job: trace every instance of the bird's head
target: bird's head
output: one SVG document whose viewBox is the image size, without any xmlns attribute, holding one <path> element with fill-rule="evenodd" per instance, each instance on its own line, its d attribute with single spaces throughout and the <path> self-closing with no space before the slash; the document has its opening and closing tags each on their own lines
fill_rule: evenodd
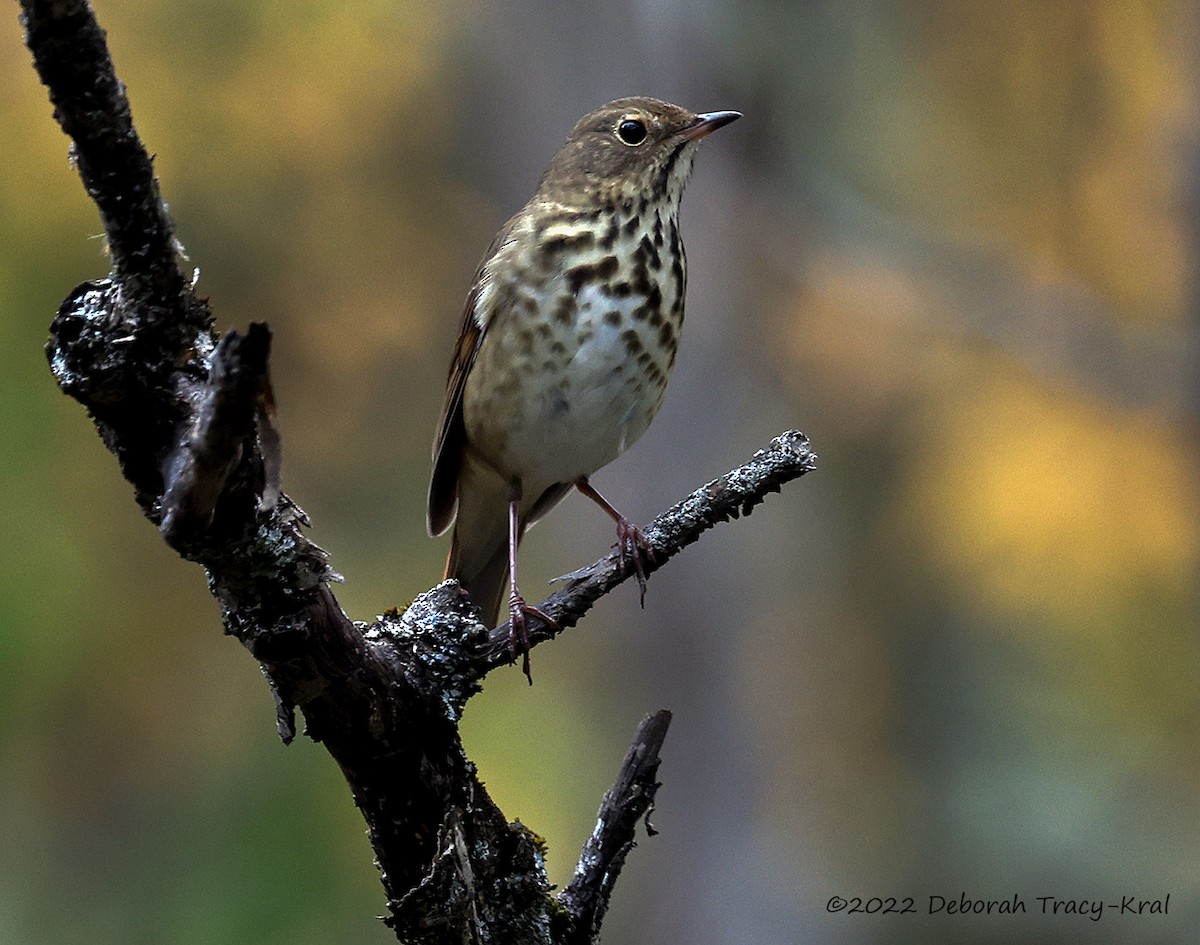
<svg viewBox="0 0 1200 945">
<path fill-rule="evenodd" d="M 585 115 L 576 125 L 550 164 L 540 183 L 537 199 L 573 206 L 585 206 L 641 198 L 678 201 L 686 182 L 699 141 L 708 134 L 742 116 L 734 111 L 698 113 L 646 96 L 617 99 Z"/>
</svg>

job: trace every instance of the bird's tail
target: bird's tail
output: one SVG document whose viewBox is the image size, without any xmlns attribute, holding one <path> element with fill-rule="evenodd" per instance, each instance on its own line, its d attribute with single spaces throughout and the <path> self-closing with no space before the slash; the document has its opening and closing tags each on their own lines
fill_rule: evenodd
<svg viewBox="0 0 1200 945">
<path fill-rule="evenodd" d="M 446 566 L 445 578 L 456 578 L 482 612 L 482 620 L 490 628 L 497 624 L 505 591 L 508 585 L 508 572 L 509 554 L 507 521 L 505 517 L 498 535 L 481 536 L 478 531 L 469 531 L 456 522 Z"/>
<path fill-rule="evenodd" d="M 496 626 L 507 585 L 509 556 L 508 489 L 500 478 L 468 460 L 464 465 L 458 491 L 458 505 L 450 549 L 446 565 L 445 578 L 456 578 L 482 612 L 482 618 L 489 627 Z"/>
</svg>

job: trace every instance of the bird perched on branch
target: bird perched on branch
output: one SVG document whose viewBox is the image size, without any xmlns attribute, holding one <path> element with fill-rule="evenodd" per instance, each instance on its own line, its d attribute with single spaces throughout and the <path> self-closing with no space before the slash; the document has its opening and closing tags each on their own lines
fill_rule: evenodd
<svg viewBox="0 0 1200 945">
<path fill-rule="evenodd" d="M 621 558 L 631 558 L 644 594 L 644 561 L 651 551 L 642 534 L 590 485 L 588 476 L 620 455 L 645 431 L 661 405 L 675 357 L 684 314 L 686 262 L 678 221 L 680 201 L 701 138 L 741 116 L 733 111 L 698 113 L 648 97 L 618 99 L 582 117 L 552 160 L 531 200 L 502 227 L 483 257 L 466 300 L 462 328 L 451 364 L 445 402 L 434 444 L 427 522 L 431 536 L 455 525 L 445 575 L 458 579 L 491 624 L 497 619 L 505 590 L 509 590 L 510 646 L 524 653 L 524 671 L 529 676 L 526 614 L 554 623 L 523 600 L 517 585 L 517 548 L 525 531 L 575 487 L 598 503 L 615 522 Z"/>
</svg>

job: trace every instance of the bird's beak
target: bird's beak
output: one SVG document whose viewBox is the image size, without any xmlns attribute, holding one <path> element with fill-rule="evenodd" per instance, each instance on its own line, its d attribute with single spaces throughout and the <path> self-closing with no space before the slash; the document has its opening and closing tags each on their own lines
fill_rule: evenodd
<svg viewBox="0 0 1200 945">
<path fill-rule="evenodd" d="M 719 111 L 699 114 L 695 122 L 680 132 L 680 136 L 686 140 L 697 140 L 741 117 L 741 113 L 734 111 Z"/>
</svg>

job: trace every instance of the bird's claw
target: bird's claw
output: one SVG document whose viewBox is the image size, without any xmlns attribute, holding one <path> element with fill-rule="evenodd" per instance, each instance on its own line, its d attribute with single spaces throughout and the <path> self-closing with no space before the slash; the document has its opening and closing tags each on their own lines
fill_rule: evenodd
<svg viewBox="0 0 1200 945">
<path fill-rule="evenodd" d="M 561 628 L 555 620 L 536 607 L 528 604 L 514 587 L 509 600 L 510 623 L 509 628 L 509 650 L 513 663 L 519 653 L 522 658 L 522 670 L 530 685 L 532 685 L 529 653 L 531 648 L 526 618 L 527 615 L 537 618 L 545 624 L 552 632 L 557 633 Z"/>
<path fill-rule="evenodd" d="M 653 548 L 639 526 L 622 517 L 617 521 L 617 536 L 618 564 L 622 571 L 628 573 L 630 560 L 639 588 L 641 605 L 644 609 L 646 588 L 647 569 L 656 563 Z"/>
</svg>

